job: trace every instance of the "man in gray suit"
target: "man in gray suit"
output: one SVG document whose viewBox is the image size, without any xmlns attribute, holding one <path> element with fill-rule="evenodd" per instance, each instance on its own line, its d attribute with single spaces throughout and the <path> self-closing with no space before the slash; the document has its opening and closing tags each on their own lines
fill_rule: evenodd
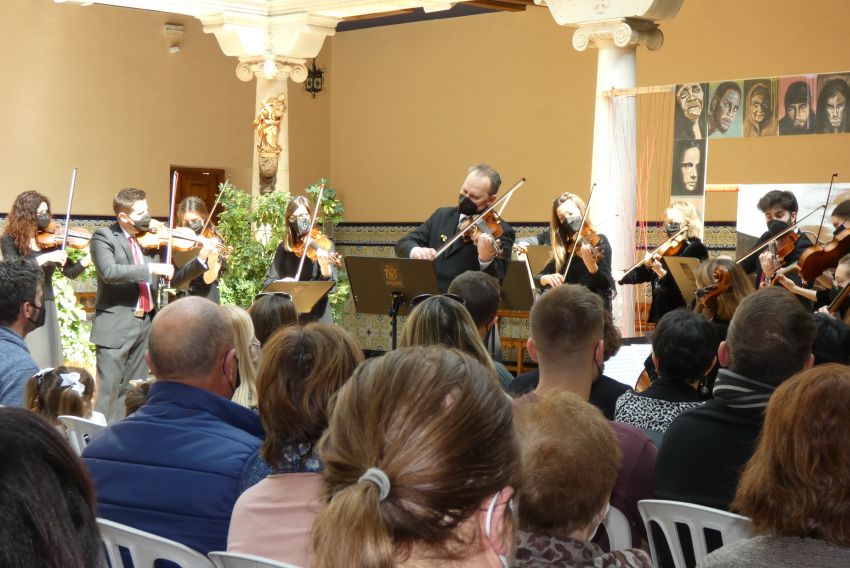
<svg viewBox="0 0 850 568">
<path fill-rule="evenodd" d="M 143 249 L 135 239 L 149 229 L 151 220 L 145 193 L 142 189 L 128 188 L 119 191 L 112 202 L 117 221 L 107 228 L 100 228 L 94 233 L 91 243 L 91 254 L 95 265 L 98 283 L 95 314 L 92 327 L 91 340 L 96 346 L 97 368 L 99 391 L 96 410 L 103 413 L 109 422 L 124 418 L 124 395 L 131 379 L 148 377 L 144 355 L 147 349 L 148 332 L 157 308 L 156 301 L 160 278 L 169 279 L 175 288 L 206 271 L 207 248 L 202 249 L 198 257 L 176 270 L 173 265 L 161 262 L 159 249 Z"/>
</svg>

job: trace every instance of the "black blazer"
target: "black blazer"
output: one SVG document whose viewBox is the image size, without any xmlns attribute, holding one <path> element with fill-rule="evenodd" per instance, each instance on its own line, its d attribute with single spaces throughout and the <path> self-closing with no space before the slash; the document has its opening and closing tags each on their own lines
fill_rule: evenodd
<svg viewBox="0 0 850 568">
<path fill-rule="evenodd" d="M 94 232 L 91 242 L 91 255 L 96 269 L 97 285 L 96 310 L 92 325 L 91 342 L 99 346 L 110 348 L 116 348 L 121 346 L 134 319 L 134 312 L 139 296 L 139 283 L 148 282 L 151 287 L 151 293 L 155 303 L 157 298 L 158 284 L 158 277 L 150 274 L 148 267 L 143 265 L 135 265 L 130 244 L 119 224 L 115 222 L 107 228 L 100 228 Z M 175 287 L 179 287 L 206 270 L 204 264 L 196 258 L 175 271 L 171 284 Z M 161 262 L 159 249 L 149 250 L 142 249 L 144 264 Z"/>
<path fill-rule="evenodd" d="M 395 252 L 398 257 L 409 258 L 411 250 L 415 247 L 424 247 L 437 249 L 458 232 L 459 213 L 457 207 L 438 208 L 426 221 L 407 236 L 399 240 L 395 246 Z M 439 291 L 444 294 L 454 278 L 467 270 L 480 270 L 476 245 L 459 238 L 450 248 L 434 261 Z M 483 270 L 501 281 L 504 279 L 515 239 L 515 230 L 502 220 L 501 224 L 503 233 L 499 240 L 502 248 L 504 259 L 498 256 Z"/>
</svg>

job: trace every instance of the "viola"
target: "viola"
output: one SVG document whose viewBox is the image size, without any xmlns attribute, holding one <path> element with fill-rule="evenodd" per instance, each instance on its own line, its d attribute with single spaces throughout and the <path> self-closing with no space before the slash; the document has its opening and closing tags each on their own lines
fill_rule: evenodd
<svg viewBox="0 0 850 568">
<path fill-rule="evenodd" d="M 483 234 L 489 235 L 493 240 L 497 255 L 501 256 L 502 252 L 499 240 L 503 233 L 501 223 L 501 219 L 495 211 L 491 210 L 485 214 L 466 218 L 460 228 L 465 240 L 477 243 L 478 238 Z"/>
<path fill-rule="evenodd" d="M 42 249 L 47 249 L 61 247 L 65 238 L 65 232 L 60 224 L 55 221 L 51 221 L 47 228 L 38 232 L 36 236 L 37 245 Z M 83 249 L 89 246 L 92 235 L 90 231 L 80 228 L 73 228 L 68 231 L 66 246 L 76 249 Z"/>
<path fill-rule="evenodd" d="M 797 261 L 797 265 L 803 280 L 808 283 L 813 281 L 826 270 L 837 266 L 840 259 L 850 252 L 850 229 L 844 228 L 830 241 L 823 245 L 815 245 L 805 250 Z"/>
<path fill-rule="evenodd" d="M 306 255 L 311 261 L 316 262 L 318 258 L 318 250 L 326 251 L 331 262 L 336 266 L 340 266 L 342 262 L 342 256 L 338 253 L 330 250 L 333 245 L 332 241 L 317 228 L 314 227 L 310 235 L 309 246 L 306 250 Z M 299 258 L 305 254 L 305 244 L 308 239 L 305 234 L 293 247 L 292 252 Z"/>
<path fill-rule="evenodd" d="M 730 272 L 726 266 L 718 265 L 712 271 L 711 275 L 713 283 L 697 290 L 696 295 L 699 299 L 700 304 L 712 312 L 716 312 L 717 300 L 721 295 L 726 293 L 730 289 L 732 277 Z"/>
</svg>

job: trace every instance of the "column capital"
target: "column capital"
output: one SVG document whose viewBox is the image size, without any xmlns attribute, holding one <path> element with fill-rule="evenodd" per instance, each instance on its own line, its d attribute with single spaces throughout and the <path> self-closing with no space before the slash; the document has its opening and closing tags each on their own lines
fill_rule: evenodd
<svg viewBox="0 0 850 568">
<path fill-rule="evenodd" d="M 252 58 L 240 58 L 240 62 L 236 68 L 236 75 L 241 81 L 250 82 L 253 78 L 284 81 L 290 79 L 298 84 L 305 81 L 308 75 L 308 70 L 306 64 L 306 59 L 271 57 L 267 58 L 258 57 Z"/>
<path fill-rule="evenodd" d="M 650 51 L 659 50 L 663 43 L 663 34 L 655 22 L 631 18 L 619 19 L 580 24 L 573 34 L 573 47 L 579 51 L 583 51 L 590 47 L 617 47 L 622 48 L 644 44 Z"/>
</svg>

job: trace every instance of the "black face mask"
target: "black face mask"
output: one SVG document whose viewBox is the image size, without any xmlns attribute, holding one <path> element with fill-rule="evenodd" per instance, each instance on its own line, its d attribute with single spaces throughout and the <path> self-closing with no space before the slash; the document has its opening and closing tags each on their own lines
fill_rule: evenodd
<svg viewBox="0 0 850 568">
<path fill-rule="evenodd" d="M 768 231 L 769 231 L 771 235 L 776 235 L 789 227 L 788 223 L 784 221 L 776 219 L 774 219 L 767 222 Z"/>
<path fill-rule="evenodd" d="M 43 230 L 47 229 L 50 223 L 51 219 L 49 214 L 45 213 L 37 214 L 37 225 L 38 229 Z"/>
<path fill-rule="evenodd" d="M 582 223 L 582 216 L 572 216 L 570 217 L 565 217 L 560 223 L 561 228 L 568 236 L 572 236 L 580 230 Z"/>
<path fill-rule="evenodd" d="M 835 228 L 833 232 L 834 236 L 836 236 L 840 234 L 846 228 L 843 223 L 847 221 L 845 220 L 839 226 Z"/>
<path fill-rule="evenodd" d="M 668 237 L 671 237 L 677 234 L 681 229 L 681 223 L 665 223 L 664 228 L 665 232 Z"/>
<path fill-rule="evenodd" d="M 204 222 L 200 220 L 194 220 L 186 223 L 186 226 L 192 230 L 196 234 L 200 233 L 204 227 Z"/>
<path fill-rule="evenodd" d="M 32 316 L 28 317 L 29 325 L 26 326 L 27 330 L 26 332 L 29 333 L 41 327 L 45 324 L 46 314 L 44 307 L 44 303 L 42 300 L 42 305 L 36 307 L 34 303 L 32 304 L 34 308 L 38 309 L 38 314 L 33 321 Z"/>
<path fill-rule="evenodd" d="M 151 217 L 147 212 L 144 216 L 137 220 L 131 219 L 134 227 L 140 231 L 145 232 L 150 230 Z"/>
<path fill-rule="evenodd" d="M 476 204 L 468 197 L 462 194 L 459 198 L 459 202 L 458 209 L 461 214 L 468 216 L 474 215 L 478 212 L 478 208 Z"/>
</svg>

